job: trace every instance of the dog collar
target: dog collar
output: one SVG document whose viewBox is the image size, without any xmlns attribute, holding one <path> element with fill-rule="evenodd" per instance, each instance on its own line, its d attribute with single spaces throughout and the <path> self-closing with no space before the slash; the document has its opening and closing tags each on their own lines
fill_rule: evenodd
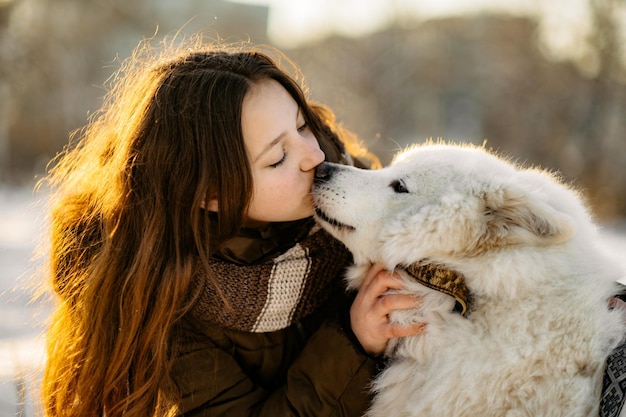
<svg viewBox="0 0 626 417">
<path fill-rule="evenodd" d="M 445 267 L 431 264 L 423 264 L 418 262 L 407 266 L 404 268 L 407 273 L 420 283 L 430 288 L 454 297 L 456 301 L 455 311 L 457 311 L 464 316 L 468 313 L 470 301 L 470 294 L 463 275 Z"/>
</svg>

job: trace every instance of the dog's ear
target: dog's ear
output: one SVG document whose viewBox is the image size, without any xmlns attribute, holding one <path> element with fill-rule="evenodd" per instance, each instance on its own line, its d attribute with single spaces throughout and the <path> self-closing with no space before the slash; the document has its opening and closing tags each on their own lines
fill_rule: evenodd
<svg viewBox="0 0 626 417">
<path fill-rule="evenodd" d="M 485 209 L 484 213 L 486 224 L 484 240 L 491 246 L 506 246 L 524 243 L 545 246 L 561 243 L 570 239 L 575 232 L 575 225 L 573 220 L 570 216 L 555 209 L 545 202 L 530 193 L 510 187 L 506 187 L 493 192 L 487 192 L 483 194 L 484 204 Z"/>
</svg>

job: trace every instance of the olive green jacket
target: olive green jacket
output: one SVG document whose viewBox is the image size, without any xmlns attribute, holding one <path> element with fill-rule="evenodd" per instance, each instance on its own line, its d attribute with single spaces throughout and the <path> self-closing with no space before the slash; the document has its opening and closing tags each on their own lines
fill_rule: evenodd
<svg viewBox="0 0 626 417">
<path fill-rule="evenodd" d="M 187 320 L 179 327 L 177 339 L 181 342 L 180 352 L 174 363 L 173 376 L 182 394 L 182 412 L 187 416 L 361 416 L 367 408 L 371 399 L 368 390 L 369 384 L 379 365 L 376 360 L 367 356 L 345 324 L 349 302 L 345 295 L 339 294 L 302 322 L 281 330 L 268 333 L 254 333 L 218 328 L 207 323 Z"/>
<path fill-rule="evenodd" d="M 206 320 L 197 320 L 192 313 L 179 325 L 174 336 L 176 356 L 173 363 L 172 376 L 182 396 L 181 412 L 187 416 L 269 416 L 274 417 L 289 416 L 352 417 L 361 416 L 370 404 L 369 384 L 381 364 L 365 354 L 349 327 L 348 311 L 351 301 L 340 284 L 337 289 L 321 307 L 301 321 L 281 330 L 263 333 L 246 332 L 219 327 Z M 345 151 L 339 141 L 330 137 L 320 137 L 320 144 L 328 160 L 335 162 L 350 163 L 344 156 Z M 367 168 L 367 163 L 356 159 L 353 164 Z"/>
</svg>

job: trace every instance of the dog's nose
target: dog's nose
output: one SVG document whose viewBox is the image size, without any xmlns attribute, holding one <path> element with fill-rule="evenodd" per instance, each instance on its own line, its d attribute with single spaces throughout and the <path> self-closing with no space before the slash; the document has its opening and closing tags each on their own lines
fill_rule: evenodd
<svg viewBox="0 0 626 417">
<path fill-rule="evenodd" d="M 324 162 L 317 166 L 315 170 L 315 180 L 318 181 L 328 181 L 332 175 L 332 173 L 335 169 L 334 166 L 333 166 L 328 163 Z"/>
</svg>

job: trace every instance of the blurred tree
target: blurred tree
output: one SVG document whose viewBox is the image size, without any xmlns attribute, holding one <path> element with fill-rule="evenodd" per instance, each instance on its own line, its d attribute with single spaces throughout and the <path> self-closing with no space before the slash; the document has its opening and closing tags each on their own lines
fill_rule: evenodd
<svg viewBox="0 0 626 417">
<path fill-rule="evenodd" d="M 603 207 L 607 216 L 626 214 L 626 147 L 626 102 L 624 83 L 626 79 L 626 70 L 624 64 L 626 51 L 619 39 L 620 31 L 626 31 L 626 23 L 620 20 L 619 7 L 626 4 L 625 0 L 589 0 L 592 24 L 592 30 L 590 38 L 596 69 L 585 103 L 586 111 L 580 119 L 577 138 L 585 161 L 584 167 L 581 171 L 580 176 L 596 206 Z"/>
<path fill-rule="evenodd" d="M 386 163 L 396 149 L 430 137 L 481 143 L 486 139 L 489 145 L 524 162 L 530 162 L 560 171 L 588 193 L 600 217 L 626 216 L 626 79 L 623 48 L 625 0 L 588 0 L 593 23 L 586 62 L 558 60 L 540 44 L 541 22 L 535 19 L 502 15 L 471 15 L 423 21 L 400 14 L 389 28 L 361 38 L 333 38 L 287 51 L 302 68 L 311 85 L 314 97 L 330 105 L 346 125 L 357 132 Z M 221 0 L 132 0 L 0 0 L 0 182 L 28 180 L 67 142 L 68 132 L 85 124 L 88 111 L 97 109 L 104 92 L 100 87 L 117 66 L 117 55 L 124 59 L 141 38 L 153 36 L 158 29 L 158 38 L 182 28 L 185 34 L 201 30 L 234 40 L 249 39 L 256 43 L 265 42 L 268 7 L 244 5 Z M 401 0 L 388 3 L 400 12 Z"/>
<path fill-rule="evenodd" d="M 613 75 L 610 85 L 611 101 L 604 90 L 597 90 L 598 83 L 605 83 L 606 74 L 600 72 L 591 79 L 572 61 L 557 61 L 547 56 L 539 41 L 539 23 L 533 19 L 505 15 L 479 16 L 445 18 L 392 27 L 377 33 L 357 39 L 334 37 L 321 44 L 315 44 L 289 51 L 295 60 L 300 63 L 316 97 L 330 105 L 344 122 L 351 128 L 387 163 L 394 151 L 411 143 L 439 137 L 451 140 L 481 143 L 486 140 L 488 145 L 521 161 L 561 171 L 566 178 L 585 190 L 600 217 L 626 216 L 625 198 L 626 122 L 623 117 L 626 85 Z M 598 108 L 589 101 L 599 93 L 605 107 Z M 605 124 L 601 134 L 583 128 L 583 120 L 587 127 Z M 594 154 L 597 161 L 587 157 Z"/>
<path fill-rule="evenodd" d="M 96 107 L 98 97 L 87 92 L 84 87 L 94 84 L 94 74 L 103 81 L 104 58 L 111 60 L 115 57 L 112 48 L 118 48 L 121 40 L 118 36 L 120 26 L 134 27 L 138 30 L 147 29 L 136 16 L 141 14 L 144 2 L 140 0 L 133 2 L 117 1 L 35 0 L 17 0 L 9 4 L 7 16 L 3 23 L 0 64 L 4 70 L 1 75 L 0 84 L 4 87 L 7 100 L 3 103 L 2 114 L 5 121 L 5 148 L 0 180 L 20 180 L 25 172 L 30 173 L 56 153 L 67 140 L 67 133 L 85 122 L 85 110 Z"/>
<path fill-rule="evenodd" d="M 207 31 L 209 35 L 229 37 L 233 40 L 251 40 L 261 43 L 266 41 L 267 7 L 231 3 L 221 0 L 190 0 L 183 2 L 172 0 L 89 0 L 5 0 L 0 2 L 0 182 L 30 180 L 33 173 L 41 173 L 46 163 L 67 143 L 68 133 L 86 123 L 87 112 L 97 109 L 104 94 L 102 87 L 105 80 L 118 66 L 119 60 L 127 57 L 140 39 L 154 36 L 157 31 L 159 37 L 179 31 L 183 35 L 199 31 Z"/>
</svg>

